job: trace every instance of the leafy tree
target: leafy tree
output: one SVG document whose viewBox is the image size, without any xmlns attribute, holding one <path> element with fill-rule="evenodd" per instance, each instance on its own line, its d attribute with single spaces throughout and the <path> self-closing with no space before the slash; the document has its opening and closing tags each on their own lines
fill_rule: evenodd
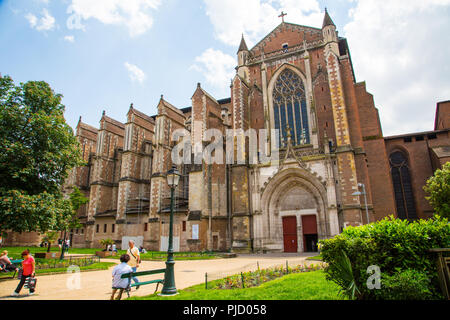
<svg viewBox="0 0 450 320">
<path fill-rule="evenodd" d="M 70 200 L 63 198 L 61 188 L 70 170 L 74 167 L 82 164 L 80 147 L 72 129 L 65 121 L 64 116 L 65 107 L 61 103 L 62 95 L 56 94 L 46 82 L 40 81 L 32 81 L 16 86 L 11 77 L 0 77 L 0 181 L 2 181 L 0 188 L 0 232 L 8 230 L 18 232 L 29 232 L 33 231 L 44 232 L 48 230 L 61 230 L 61 226 L 65 225 L 73 212 Z"/>
<path fill-rule="evenodd" d="M 70 228 L 77 228 L 81 227 L 81 225 L 78 218 L 77 217 L 77 212 L 80 207 L 85 204 L 88 203 L 89 199 L 80 191 L 78 187 L 74 186 L 73 187 L 73 191 L 69 195 L 70 201 L 73 211 L 71 217 L 67 222 L 67 223 L 62 226 L 61 230 L 66 230 Z"/>
<path fill-rule="evenodd" d="M 430 195 L 426 199 L 430 202 L 431 206 L 435 209 L 436 214 L 443 217 L 450 218 L 450 162 L 447 162 L 442 169 L 436 171 L 433 177 L 428 180 L 426 185 L 423 189 Z"/>
<path fill-rule="evenodd" d="M 112 239 L 108 238 L 106 239 L 104 239 L 100 240 L 100 244 L 105 246 L 105 250 L 107 250 L 108 246 L 109 245 L 113 245 L 115 243 Z"/>
<path fill-rule="evenodd" d="M 70 200 L 74 211 L 77 211 L 82 205 L 86 204 L 89 200 L 79 189 L 79 188 L 75 186 L 73 187 L 73 191 L 70 195 Z"/>
<path fill-rule="evenodd" d="M 42 241 L 47 243 L 48 244 L 48 248 L 47 252 L 50 252 L 51 248 L 51 244 L 58 238 L 58 232 L 54 231 L 50 231 L 46 233 L 43 238 Z"/>
</svg>

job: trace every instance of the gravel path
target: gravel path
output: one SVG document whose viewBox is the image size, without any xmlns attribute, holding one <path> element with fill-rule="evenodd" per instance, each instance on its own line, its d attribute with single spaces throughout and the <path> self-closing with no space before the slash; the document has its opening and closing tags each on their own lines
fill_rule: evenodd
<svg viewBox="0 0 450 320">
<path fill-rule="evenodd" d="M 109 300 L 111 292 L 111 273 L 113 266 L 108 270 L 79 273 L 79 286 L 72 280 L 75 274 L 62 274 L 42 276 L 38 276 L 36 295 L 28 297 L 28 289 L 22 289 L 19 297 L 9 297 L 19 283 L 17 279 L 0 282 L 0 300 Z M 175 279 L 177 289 L 181 289 L 204 282 L 206 271 L 210 280 L 244 271 L 256 270 L 258 261 L 260 268 L 265 268 L 277 265 L 285 265 L 287 261 L 292 266 L 305 263 L 305 259 L 311 255 L 302 255 L 275 254 L 271 255 L 240 255 L 236 258 L 226 259 L 179 261 L 175 265 Z M 137 271 L 141 271 L 165 268 L 165 262 L 144 261 Z M 141 286 L 137 292 L 133 287 L 132 296 L 143 296 L 153 294 L 156 284 Z M 142 281 L 161 278 L 164 274 L 145 277 Z M 116 260 L 101 259 L 104 261 L 119 262 Z"/>
</svg>

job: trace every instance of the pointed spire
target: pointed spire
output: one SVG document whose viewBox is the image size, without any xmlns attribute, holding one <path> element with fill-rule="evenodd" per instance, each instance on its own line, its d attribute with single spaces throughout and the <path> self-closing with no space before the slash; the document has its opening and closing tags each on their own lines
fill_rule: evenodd
<svg viewBox="0 0 450 320">
<path fill-rule="evenodd" d="M 131 109 L 133 109 L 134 108 L 133 103 L 131 103 L 130 108 Z"/>
<path fill-rule="evenodd" d="M 325 14 L 324 18 L 323 25 L 322 29 L 326 27 L 327 26 L 335 26 L 335 25 L 328 13 L 327 8 L 325 8 Z"/>
<path fill-rule="evenodd" d="M 242 51 L 249 51 L 244 38 L 244 36 L 242 33 L 242 37 L 240 45 L 238 51 L 238 53 Z"/>
</svg>

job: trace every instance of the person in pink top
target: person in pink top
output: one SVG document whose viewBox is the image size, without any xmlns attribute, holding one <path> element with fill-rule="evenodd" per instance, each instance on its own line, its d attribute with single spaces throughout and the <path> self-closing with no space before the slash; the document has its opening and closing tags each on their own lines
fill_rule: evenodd
<svg viewBox="0 0 450 320">
<path fill-rule="evenodd" d="M 22 252 L 22 256 L 23 260 L 22 264 L 23 268 L 23 273 L 18 286 L 11 296 L 18 296 L 27 279 L 31 277 L 32 278 L 36 277 L 35 276 L 35 261 L 28 250 Z M 30 289 L 29 295 L 34 295 L 34 289 Z"/>
</svg>

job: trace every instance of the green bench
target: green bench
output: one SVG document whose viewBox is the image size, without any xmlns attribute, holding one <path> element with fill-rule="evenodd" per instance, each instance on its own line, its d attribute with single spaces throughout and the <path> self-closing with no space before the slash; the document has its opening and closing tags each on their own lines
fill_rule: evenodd
<svg viewBox="0 0 450 320">
<path fill-rule="evenodd" d="M 19 265 L 24 261 L 21 259 L 17 259 L 15 260 L 10 260 L 11 262 L 11 264 L 15 265 L 18 269 Z M 17 272 L 17 270 L 14 270 L 14 272 L 12 278 L 13 280 Z"/>
<path fill-rule="evenodd" d="M 164 279 L 159 279 L 131 284 L 131 281 L 133 277 L 139 277 L 151 275 L 164 273 L 165 275 L 166 269 L 156 269 L 158 270 L 153 270 L 147 271 L 123 274 L 121 277 L 123 279 L 127 279 L 129 280 L 127 289 L 126 290 L 128 297 L 130 297 L 130 292 L 132 287 L 136 287 L 146 285 L 152 284 L 156 283 L 157 285 L 155 290 L 155 294 L 158 290 L 159 284 L 163 284 L 164 283 Z"/>
</svg>

